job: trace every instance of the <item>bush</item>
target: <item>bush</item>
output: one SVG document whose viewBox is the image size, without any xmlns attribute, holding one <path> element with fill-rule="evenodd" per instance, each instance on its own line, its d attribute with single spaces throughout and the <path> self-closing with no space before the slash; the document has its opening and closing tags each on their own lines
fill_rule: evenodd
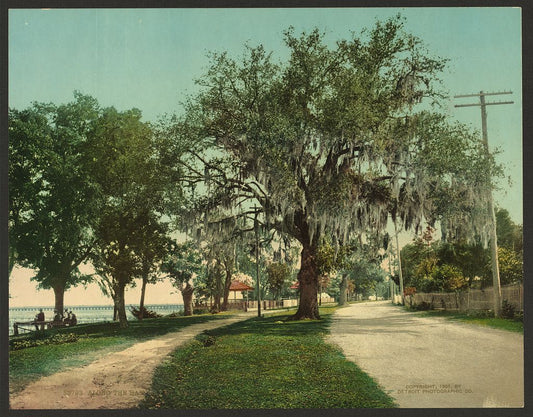
<svg viewBox="0 0 533 417">
<path fill-rule="evenodd" d="M 467 287 L 468 281 L 463 275 L 460 269 L 452 265 L 445 264 L 436 267 L 432 272 L 431 276 L 437 286 L 439 290 L 442 290 L 447 292 L 459 290 Z"/>
<path fill-rule="evenodd" d="M 210 312 L 208 308 L 194 308 L 193 310 L 193 314 L 208 314 Z"/>
<path fill-rule="evenodd" d="M 196 337 L 196 338 L 199 342 L 203 344 L 204 347 L 208 347 L 214 345 L 216 340 L 216 337 L 207 333 L 208 332 L 204 332 Z"/>
<path fill-rule="evenodd" d="M 417 291 L 415 287 L 406 287 L 404 290 L 404 296 L 411 296 L 415 295 Z"/>
<path fill-rule="evenodd" d="M 418 304 L 413 306 L 414 309 L 418 311 L 424 311 L 431 310 L 432 308 L 431 304 L 425 301 L 422 301 L 422 302 Z"/>
<path fill-rule="evenodd" d="M 408 310 L 415 311 L 423 311 L 432 310 L 432 307 L 430 303 L 423 301 L 421 303 L 417 304 L 406 304 L 405 306 Z M 398 304 L 396 305 L 400 305 L 402 304 Z"/>
<path fill-rule="evenodd" d="M 184 312 L 185 311 L 181 310 L 177 312 L 173 312 L 167 315 L 165 315 L 165 317 L 170 318 L 175 318 L 184 316 Z"/>
<path fill-rule="evenodd" d="M 55 345 L 67 343 L 71 343 L 75 342 L 79 340 L 79 336 L 72 333 L 66 334 L 57 334 L 51 337 L 47 338 L 36 338 L 14 341 L 11 342 L 10 347 L 11 350 L 16 350 L 45 345 Z"/>
<path fill-rule="evenodd" d="M 516 313 L 514 319 L 515 320 L 523 323 L 524 313 L 523 311 L 519 311 L 517 312 Z"/>
<path fill-rule="evenodd" d="M 517 312 L 515 306 L 511 304 L 506 300 L 503 300 L 502 304 L 501 315 L 502 318 L 510 319 L 514 319 Z"/>
<path fill-rule="evenodd" d="M 468 316 L 474 318 L 492 318 L 493 316 L 494 315 L 492 310 L 471 310 L 467 312 L 467 314 Z"/>
<path fill-rule="evenodd" d="M 162 315 L 158 313 L 151 310 L 147 310 L 144 306 L 143 309 L 143 318 L 157 318 L 162 317 Z M 132 314 L 135 318 L 139 319 L 140 313 L 140 309 L 138 309 L 132 306 L 131 308 L 130 306 L 130 310 Z"/>
</svg>

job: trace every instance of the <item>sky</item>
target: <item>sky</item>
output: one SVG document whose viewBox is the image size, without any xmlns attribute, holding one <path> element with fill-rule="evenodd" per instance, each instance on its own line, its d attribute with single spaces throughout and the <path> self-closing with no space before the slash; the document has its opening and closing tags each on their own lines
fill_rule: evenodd
<svg viewBox="0 0 533 417">
<path fill-rule="evenodd" d="M 349 38 L 366 27 L 371 28 L 377 19 L 383 20 L 399 13 L 406 18 L 406 30 L 422 39 L 432 54 L 449 59 L 449 64 L 441 78 L 451 97 L 445 110 L 454 119 L 481 130 L 480 107 L 453 108 L 455 104 L 479 103 L 477 97 L 454 99 L 454 95 L 487 92 L 513 91 L 512 95 L 487 97 L 487 101 L 515 101 L 510 105 L 487 106 L 490 149 L 500 149 L 496 160 L 504 165 L 511 182 L 501 182 L 501 190 L 494 195 L 496 205 L 508 210 L 514 222 L 522 224 L 522 115 L 521 10 L 517 8 L 464 8 L 408 8 L 188 9 L 11 9 L 8 16 L 9 22 L 8 34 L 9 106 L 18 109 L 29 107 L 33 101 L 60 104 L 72 101 L 75 90 L 95 97 L 102 106 L 113 106 L 120 110 L 139 108 L 145 120 L 154 121 L 163 114 L 179 113 L 184 98 L 198 90 L 193 81 L 207 70 L 209 51 L 227 51 L 232 56 L 240 56 L 246 42 L 253 46 L 261 44 L 280 61 L 288 55 L 283 43 L 283 32 L 292 25 L 297 33 L 315 28 L 325 32 L 328 42 Z M 10 285 L 11 305 L 51 305 L 54 297 L 51 291 L 35 291 L 35 283 L 28 281 L 33 272 L 23 269 L 13 271 Z M 65 303 L 86 305 L 89 298 L 95 304 L 109 304 L 110 300 L 102 297 L 97 286 L 76 288 L 66 292 Z M 147 303 L 175 303 L 176 294 L 170 294 L 171 288 L 167 282 L 147 291 Z M 134 288 L 126 293 L 126 303 L 137 303 L 139 290 Z"/>
</svg>

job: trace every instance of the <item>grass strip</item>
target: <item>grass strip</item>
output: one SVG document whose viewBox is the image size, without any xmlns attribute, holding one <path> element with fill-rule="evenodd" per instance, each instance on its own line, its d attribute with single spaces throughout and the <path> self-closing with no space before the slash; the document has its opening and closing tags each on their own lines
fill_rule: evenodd
<svg viewBox="0 0 533 417">
<path fill-rule="evenodd" d="M 442 317 L 454 321 L 458 321 L 471 324 L 505 330 L 515 332 L 523 333 L 523 322 L 518 320 L 501 318 L 487 317 L 479 317 L 479 316 L 466 313 L 455 312 L 449 311 L 429 310 L 420 312 L 421 315 L 431 317 Z"/>
<path fill-rule="evenodd" d="M 51 338 L 57 335 L 73 333 L 79 336 L 78 340 L 72 343 L 41 345 L 18 350 L 11 350 L 9 356 L 9 374 L 10 392 L 15 393 L 20 391 L 31 382 L 38 379 L 72 367 L 83 366 L 109 353 L 125 349 L 136 343 L 174 331 L 193 324 L 220 319 L 227 318 L 228 314 L 208 315 L 181 317 L 166 317 L 136 321 L 131 321 L 128 328 L 122 329 L 117 322 L 103 323 L 83 324 L 70 328 L 47 329 L 44 333 L 34 333 L 9 338 L 10 342 L 28 340 L 35 338 Z"/>
<path fill-rule="evenodd" d="M 143 409 L 246 409 L 269 408 L 382 408 L 395 407 L 392 398 L 382 391 L 376 383 L 353 363 L 346 360 L 341 351 L 325 342 L 324 337 L 327 333 L 334 308 L 322 308 L 321 312 L 322 320 L 286 321 L 287 313 L 251 319 L 203 333 L 187 346 L 178 349 L 155 371 L 152 388 L 139 407 Z"/>
</svg>

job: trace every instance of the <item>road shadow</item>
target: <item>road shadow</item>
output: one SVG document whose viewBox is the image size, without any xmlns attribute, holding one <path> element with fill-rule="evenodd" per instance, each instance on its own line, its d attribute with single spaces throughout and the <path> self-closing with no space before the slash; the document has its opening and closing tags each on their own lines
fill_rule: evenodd
<svg viewBox="0 0 533 417">
<path fill-rule="evenodd" d="M 336 333 L 343 334 L 381 333 L 397 333 L 399 328 L 402 328 L 402 333 L 413 334 L 419 333 L 423 327 L 430 326 L 434 326 L 433 324 L 420 322 L 420 321 L 405 317 L 401 315 L 389 316 L 385 318 L 375 319 L 377 318 L 365 319 L 344 317 L 340 318 L 333 318 L 332 323 L 332 328 Z M 409 330 L 410 327 L 414 330 Z"/>
</svg>

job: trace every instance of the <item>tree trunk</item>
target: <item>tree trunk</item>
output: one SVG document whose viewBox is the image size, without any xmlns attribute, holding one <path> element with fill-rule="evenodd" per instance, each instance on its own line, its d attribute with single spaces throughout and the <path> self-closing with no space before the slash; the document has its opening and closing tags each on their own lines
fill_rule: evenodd
<svg viewBox="0 0 533 417">
<path fill-rule="evenodd" d="M 55 307 L 54 307 L 57 312 L 57 313 L 61 315 L 64 311 L 64 294 L 65 290 L 63 285 L 57 285 L 53 286 L 54 293 L 55 299 Z"/>
<path fill-rule="evenodd" d="M 8 256 L 8 276 L 9 278 L 16 262 L 16 253 L 14 248 L 11 244 L 9 247 Z"/>
<path fill-rule="evenodd" d="M 299 290 L 299 298 L 300 296 L 298 311 L 289 318 L 293 320 L 310 319 L 320 319 L 317 300 L 319 280 L 319 274 L 316 262 L 316 246 L 310 245 L 304 245 L 302 250 L 301 259 L 301 267 L 298 274 Z"/>
<path fill-rule="evenodd" d="M 321 302 L 322 288 L 322 283 L 323 279 L 322 275 L 319 279 L 319 288 L 318 292 L 319 294 L 319 298 L 318 305 L 321 306 Z"/>
<path fill-rule="evenodd" d="M 339 301 L 338 304 L 342 306 L 348 304 L 347 300 L 347 296 L 348 279 L 346 274 L 343 274 L 342 277 L 340 285 Z"/>
<path fill-rule="evenodd" d="M 221 309 L 223 311 L 227 311 L 228 309 L 228 301 L 230 290 L 232 273 L 230 268 L 226 268 L 225 272 L 226 274 L 224 286 L 223 301 L 223 303 Z"/>
<path fill-rule="evenodd" d="M 221 271 L 217 270 L 216 273 L 215 292 L 214 296 L 214 300 L 212 310 L 213 312 L 217 312 L 221 311 L 221 299 L 223 296 L 223 288 L 224 286 L 222 282 L 222 276 L 219 272 Z M 220 264 L 217 264 L 217 268 L 218 266 Z"/>
<path fill-rule="evenodd" d="M 128 327 L 128 323 L 126 314 L 125 303 L 125 284 L 118 284 L 117 292 L 116 290 L 115 295 L 115 300 L 114 300 L 119 322 L 122 329 Z"/>
<path fill-rule="evenodd" d="M 180 289 L 182 296 L 184 304 L 184 316 L 191 316 L 193 313 L 193 304 L 192 300 L 193 292 L 194 289 L 192 285 L 191 286 L 189 282 L 187 282 L 186 286 Z"/>
<path fill-rule="evenodd" d="M 148 279 L 148 277 L 147 276 L 143 276 L 142 281 L 141 294 L 139 308 L 139 313 L 138 320 L 142 321 L 143 317 L 144 309 L 144 304 L 146 287 Z"/>
</svg>

